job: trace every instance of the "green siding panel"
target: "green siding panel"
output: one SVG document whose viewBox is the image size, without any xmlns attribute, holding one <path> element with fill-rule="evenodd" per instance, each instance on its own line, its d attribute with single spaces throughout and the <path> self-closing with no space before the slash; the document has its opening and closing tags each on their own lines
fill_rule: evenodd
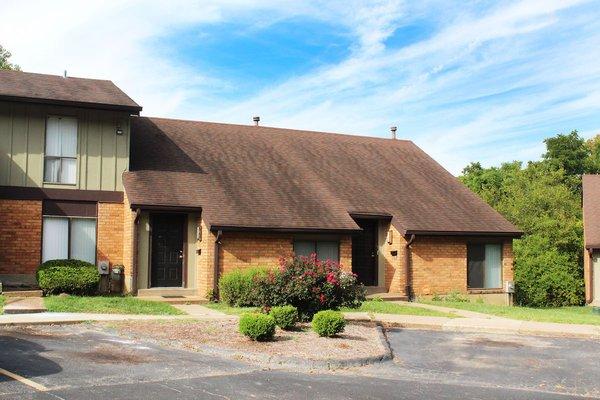
<svg viewBox="0 0 600 400">
<path fill-rule="evenodd" d="M 94 190 L 123 190 L 121 178 L 122 172 L 129 167 L 129 114 L 110 111 L 80 109 L 69 107 L 27 104 L 14 102 L 0 102 L 0 185 L 28 186 L 32 187 L 75 188 Z M 78 117 L 78 168 L 76 185 L 43 184 L 46 120 L 48 116 L 62 116 L 60 115 Z M 124 131 L 122 136 L 116 135 L 117 125 Z"/>
</svg>

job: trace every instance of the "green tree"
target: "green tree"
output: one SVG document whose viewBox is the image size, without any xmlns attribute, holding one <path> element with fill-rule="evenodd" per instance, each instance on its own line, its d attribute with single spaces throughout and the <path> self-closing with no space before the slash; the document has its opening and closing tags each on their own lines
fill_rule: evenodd
<svg viewBox="0 0 600 400">
<path fill-rule="evenodd" d="M 545 159 L 538 162 L 531 162 L 524 166 L 521 162 L 504 163 L 499 167 L 484 168 L 478 163 L 472 163 L 463 170 L 463 174 L 459 179 L 524 232 L 523 238 L 514 241 L 515 269 L 515 284 L 518 304 L 536 306 L 557 306 L 579 304 L 583 301 L 582 256 L 583 241 L 582 216 L 579 191 L 575 187 L 581 183 L 580 175 L 569 175 L 555 159 Z"/>
<path fill-rule="evenodd" d="M 542 157 L 558 168 L 564 168 L 566 175 L 580 175 L 586 172 L 586 164 L 590 153 L 589 149 L 585 144 L 584 139 L 580 137 L 577 130 L 573 130 L 568 134 L 558 134 L 557 136 L 543 140 L 546 145 L 547 151 Z"/>
<path fill-rule="evenodd" d="M 15 70 L 20 71 L 20 67 L 18 65 L 10 63 L 9 60 L 12 55 L 10 52 L 0 45 L 0 70 Z"/>
<path fill-rule="evenodd" d="M 600 173 L 600 134 L 586 140 L 585 144 L 588 149 L 589 153 L 589 157 L 587 161 L 586 169 L 586 173 L 590 173 L 595 174 Z"/>
</svg>

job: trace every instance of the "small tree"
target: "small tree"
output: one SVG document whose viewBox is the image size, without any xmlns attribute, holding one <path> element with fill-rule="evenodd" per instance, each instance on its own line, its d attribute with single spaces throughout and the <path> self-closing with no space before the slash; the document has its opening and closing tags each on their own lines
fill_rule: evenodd
<svg viewBox="0 0 600 400">
<path fill-rule="evenodd" d="M 0 70 L 15 70 L 19 71 L 21 70 L 19 66 L 15 64 L 10 63 L 9 60 L 12 55 L 11 53 L 2 46 L 0 44 Z"/>
</svg>

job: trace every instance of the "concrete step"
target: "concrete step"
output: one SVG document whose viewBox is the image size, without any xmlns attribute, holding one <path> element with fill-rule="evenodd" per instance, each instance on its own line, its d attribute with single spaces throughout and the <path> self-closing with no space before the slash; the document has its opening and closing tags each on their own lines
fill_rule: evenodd
<svg viewBox="0 0 600 400">
<path fill-rule="evenodd" d="M 175 297 L 153 296 L 141 296 L 143 297 L 138 296 L 139 299 L 143 300 L 154 301 L 158 301 L 168 303 L 174 305 L 205 304 L 209 302 L 206 298 L 199 296 L 187 296 Z"/>
<path fill-rule="evenodd" d="M 15 297 L 19 298 L 30 297 L 42 297 L 44 293 L 40 290 L 16 290 L 8 288 L 2 292 L 2 295 L 6 297 Z"/>
<path fill-rule="evenodd" d="M 39 297 L 27 297 L 19 298 L 13 297 L 8 300 L 4 307 L 4 314 L 24 314 L 39 313 L 47 311 L 43 301 L 43 298 Z"/>
<path fill-rule="evenodd" d="M 408 301 L 408 299 L 405 295 L 397 293 L 373 293 L 366 295 L 367 299 L 371 299 L 378 298 L 385 301 Z"/>
<path fill-rule="evenodd" d="M 137 296 L 141 298 L 142 297 L 168 297 L 177 298 L 174 296 L 197 296 L 197 290 L 189 288 L 168 288 L 159 288 L 139 289 Z"/>
</svg>

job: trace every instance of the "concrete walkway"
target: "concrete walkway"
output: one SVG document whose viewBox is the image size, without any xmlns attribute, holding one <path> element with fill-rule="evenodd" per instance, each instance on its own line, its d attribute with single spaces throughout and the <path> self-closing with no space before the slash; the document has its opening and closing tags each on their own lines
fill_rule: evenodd
<svg viewBox="0 0 600 400">
<path fill-rule="evenodd" d="M 232 315 L 226 314 L 198 304 L 193 304 L 185 305 L 174 305 L 174 307 L 184 312 L 190 316 L 196 319 L 205 320 L 235 320 L 239 317 Z"/>
<path fill-rule="evenodd" d="M 179 319 L 190 319 L 189 316 L 146 315 L 122 314 L 105 314 L 83 313 L 45 312 L 33 314 L 8 314 L 0 315 L 0 326 L 21 325 L 65 324 L 74 323 L 78 323 L 90 321 L 113 321 L 136 320 L 156 320 Z"/>
<path fill-rule="evenodd" d="M 460 317 L 467 318 L 492 319 L 506 319 L 506 318 L 495 316 L 490 314 L 480 313 L 477 312 L 459 309 L 441 306 L 415 302 L 399 301 L 393 301 L 391 302 L 402 306 L 406 306 L 411 307 L 427 309 L 446 313 L 455 315 Z"/>
<path fill-rule="evenodd" d="M 593 339 L 600 339 L 600 326 L 590 325 L 567 324 L 525 321 L 502 318 L 479 318 L 473 317 L 455 318 L 419 316 L 355 312 L 346 312 L 345 316 L 348 320 L 361 321 L 376 321 L 394 327 L 462 332 L 517 334 L 556 337 L 565 337 Z"/>
</svg>

